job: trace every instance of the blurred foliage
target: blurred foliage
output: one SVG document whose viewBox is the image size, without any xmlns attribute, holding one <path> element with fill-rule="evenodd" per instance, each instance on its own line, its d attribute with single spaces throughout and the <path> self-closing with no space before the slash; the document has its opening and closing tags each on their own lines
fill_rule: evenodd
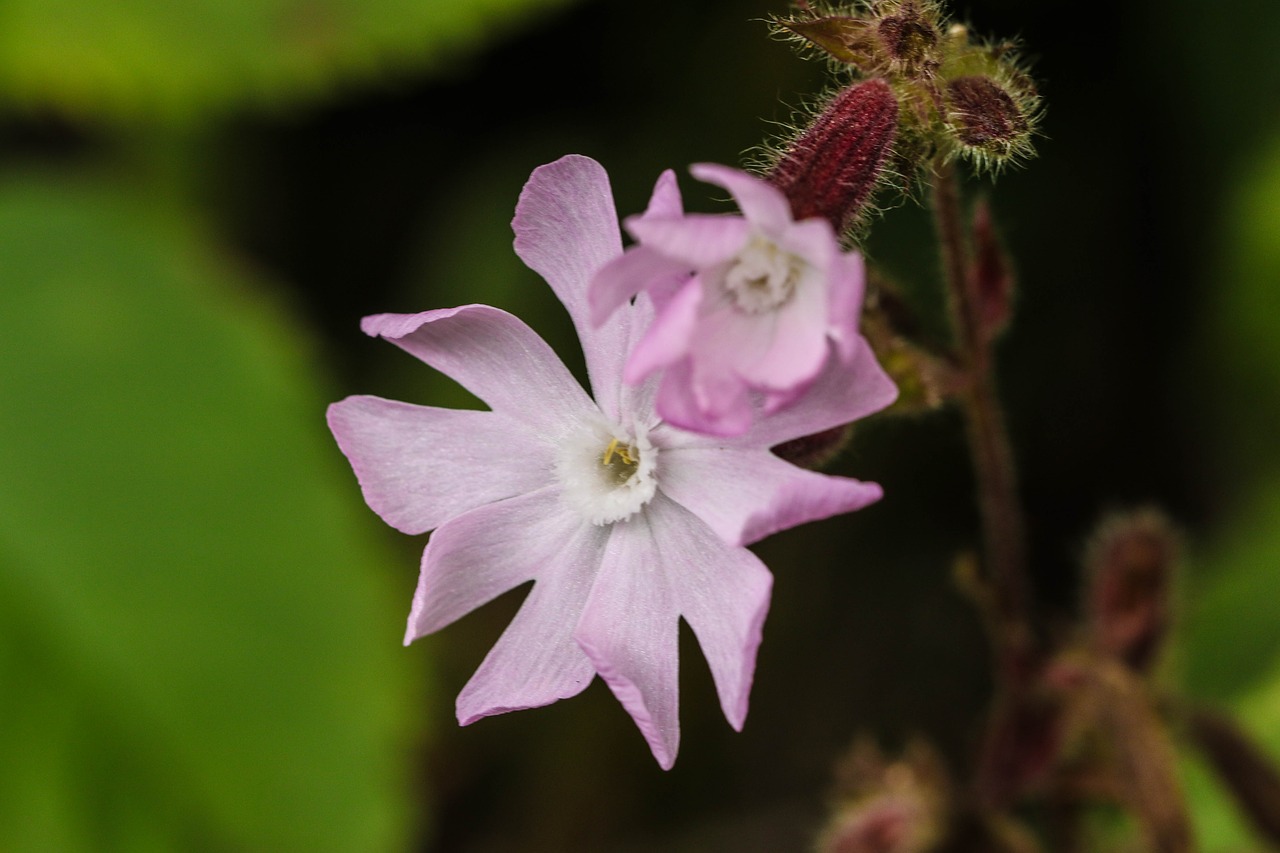
<svg viewBox="0 0 1280 853">
<path fill-rule="evenodd" d="M 1214 396 L 1223 409 L 1230 438 L 1220 455 L 1239 472 L 1240 491 L 1231 501 L 1233 518 L 1205 549 L 1187 595 L 1186 629 L 1180 651 L 1180 685 L 1196 700 L 1210 701 L 1233 711 L 1241 724 L 1273 758 L 1280 760 L 1280 512 L 1280 447 L 1275 440 L 1275 414 L 1280 411 L 1280 337 L 1275 326 L 1280 315 L 1280 133 L 1241 166 L 1222 226 L 1223 276 L 1210 301 L 1214 306 L 1211 344 L 1224 362 L 1227 390 Z M 1195 756 L 1185 760 L 1187 788 L 1195 812 L 1200 844 L 1206 853 L 1227 853 L 1258 849 L 1260 844 L 1208 768 Z"/>
<path fill-rule="evenodd" d="M 346 493 L 353 487 L 327 443 L 307 335 L 263 295 L 263 284 L 209 250 L 180 214 L 119 187 L 29 178 L 0 186 L 0 334 L 6 354 L 0 368 L 0 671 L 0 848 L 11 850 L 283 849 L 378 850 L 404 846 L 410 827 L 403 755 L 412 745 L 406 710 L 414 681 L 396 642 L 404 608 L 376 571 L 379 555 Z"/>
<path fill-rule="evenodd" d="M 533 13 L 563 4 L 564 0 L 189 0 L 178 2 L 136 0 L 6 0 L 0 10 L 0 98 L 19 105 L 57 108 L 75 116 L 114 119 L 144 116 L 186 117 L 208 107 L 250 103 L 293 103 L 366 78 L 446 63 Z"/>
</svg>

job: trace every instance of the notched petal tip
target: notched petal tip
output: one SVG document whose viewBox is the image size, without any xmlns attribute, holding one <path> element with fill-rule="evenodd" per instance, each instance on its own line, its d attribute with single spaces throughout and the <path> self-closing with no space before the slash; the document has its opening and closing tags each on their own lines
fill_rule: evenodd
<svg viewBox="0 0 1280 853">
<path fill-rule="evenodd" d="M 574 634 L 574 639 L 593 664 L 598 674 L 633 720 L 649 747 L 655 759 L 663 770 L 671 770 L 678 754 L 680 735 L 678 721 L 667 732 L 657 720 L 645 701 L 641 687 L 612 665 L 605 652 L 593 645 L 589 638 L 580 631 Z"/>
</svg>

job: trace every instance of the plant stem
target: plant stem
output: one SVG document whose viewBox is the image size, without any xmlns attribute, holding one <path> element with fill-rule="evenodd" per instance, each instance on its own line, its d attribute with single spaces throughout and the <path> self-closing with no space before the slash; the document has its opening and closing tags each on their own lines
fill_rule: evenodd
<svg viewBox="0 0 1280 853">
<path fill-rule="evenodd" d="M 1029 674 L 1032 633 L 1030 629 L 1024 522 L 1017 494 L 1016 475 L 1003 412 L 995 386 L 990 336 L 982 326 L 982 308 L 974 277 L 970 275 L 969 247 L 961 204 L 959 182 L 953 165 L 939 161 L 935 165 L 932 189 L 932 205 L 948 292 L 951 318 L 961 362 L 970 379 L 960 401 L 965 417 L 977 484 L 985 560 L 999 624 L 994 626 L 996 650 L 1007 677 L 1017 680 Z"/>
</svg>

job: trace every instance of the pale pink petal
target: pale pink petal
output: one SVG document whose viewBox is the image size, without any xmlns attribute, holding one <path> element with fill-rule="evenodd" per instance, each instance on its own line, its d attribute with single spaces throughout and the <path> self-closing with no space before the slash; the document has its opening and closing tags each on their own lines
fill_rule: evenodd
<svg viewBox="0 0 1280 853">
<path fill-rule="evenodd" d="M 421 534 L 475 507 L 537 490 L 546 485 L 548 468 L 554 463 L 550 446 L 537 441 L 524 441 L 520 454 L 511 454 L 512 438 L 526 430 L 522 423 L 497 412 L 430 408 L 368 396 L 353 396 L 328 407 L 328 424 L 357 476 L 367 504 L 390 526 L 409 534 Z"/>
<path fill-rule="evenodd" d="M 694 632 L 712 673 L 722 710 L 731 726 L 740 732 L 745 722 L 756 661 L 772 587 L 772 576 L 762 562 L 746 548 L 731 547 L 719 539 L 703 522 L 665 500 L 654 507 L 654 524 L 663 534 L 663 555 L 675 588 L 681 614 Z"/>
<path fill-rule="evenodd" d="M 465 725 L 484 716 L 547 704 L 579 693 L 593 679 L 593 666 L 571 637 L 601 557 L 606 532 L 565 508 L 555 488 L 548 487 L 538 492 L 478 508 L 443 524 L 433 535 L 423 556 L 421 573 L 407 629 L 405 643 L 439 629 L 531 578 L 535 587 L 510 625 L 457 699 L 458 720 Z"/>
<path fill-rule="evenodd" d="M 897 388 L 877 362 L 874 354 L 864 338 L 858 337 L 853 357 L 847 362 L 837 358 L 828 358 L 822 371 L 806 394 L 789 407 L 765 417 L 758 418 L 749 431 L 729 441 L 736 447 L 769 448 L 790 440 L 854 421 L 888 406 L 897 398 Z"/>
<path fill-rule="evenodd" d="M 857 350 L 861 308 L 865 290 L 865 265 L 862 256 L 854 251 L 839 256 L 833 266 L 828 285 L 828 334 L 836 346 L 838 357 L 845 361 L 852 360 Z"/>
<path fill-rule="evenodd" d="M 584 156 L 570 155 L 534 170 L 522 191 L 513 222 L 516 254 L 532 269 L 542 275 L 568 310 L 581 341 L 594 396 L 602 411 L 614 419 L 618 417 L 619 376 L 629 334 L 629 316 L 622 314 L 603 324 L 593 324 L 588 299 L 589 284 L 598 270 L 622 254 L 621 238 L 607 173 L 598 163 Z"/>
<path fill-rule="evenodd" d="M 627 229 L 637 240 L 674 260 L 686 265 L 691 269 L 704 270 L 726 262 L 732 258 L 746 245 L 750 232 L 750 224 L 740 216 L 711 214 L 692 214 L 678 217 L 663 218 L 643 216 L 629 218 L 626 222 Z"/>
<path fill-rule="evenodd" d="M 603 266 L 595 275 L 590 285 L 589 298 L 592 321 L 598 325 L 603 323 L 621 306 L 642 290 L 648 292 L 660 308 L 666 304 L 692 274 L 688 266 L 673 260 L 645 246 L 636 246 Z"/>
<path fill-rule="evenodd" d="M 729 191 L 734 197 L 747 220 L 770 237 L 780 234 L 793 222 L 790 205 L 781 191 L 763 180 L 745 172 L 718 164 L 702 163 L 690 167 L 691 174 L 699 180 L 717 185 Z"/>
<path fill-rule="evenodd" d="M 670 573 L 678 569 L 672 561 L 684 543 L 678 532 L 653 528 L 654 508 L 664 500 L 659 495 L 646 507 L 646 511 L 613 526 L 599 573 L 573 636 L 643 734 L 660 766 L 668 770 L 674 762 L 679 746 L 678 693 L 678 603 L 674 595 Z"/>
<path fill-rule="evenodd" d="M 702 446 L 664 450 L 663 492 L 707 523 L 730 545 L 746 545 L 800 524 L 858 510 L 878 500 L 883 492 L 877 484 L 817 473 L 797 467 L 764 451 Z"/>
<path fill-rule="evenodd" d="M 683 206 L 676 176 L 673 170 L 667 169 L 660 176 L 656 183 L 646 210 L 643 216 L 652 218 L 675 217 L 683 215 Z"/>
<path fill-rule="evenodd" d="M 688 352 L 696 325 L 703 292 L 703 288 L 697 279 L 688 280 L 668 305 L 665 311 L 656 317 L 634 349 L 623 373 L 624 381 L 636 384 L 655 371 L 665 368 L 684 357 Z"/>
<path fill-rule="evenodd" d="M 558 435 L 565 422 L 572 422 L 596 407 L 550 347 L 520 320 L 506 312 L 484 305 L 470 305 L 409 315 L 384 314 L 365 317 L 361 327 L 368 335 L 384 337 L 461 384 L 493 409 L 520 421 L 540 434 Z"/>
<path fill-rule="evenodd" d="M 637 520 L 616 526 L 597 580 L 575 636 L 594 663 L 597 670 L 639 726 L 660 765 L 667 769 L 674 762 L 679 742 L 678 700 L 677 615 L 683 616 L 695 632 L 710 667 L 724 713 L 733 728 L 740 730 L 745 720 L 756 657 L 771 590 L 771 576 L 761 562 L 747 550 L 728 546 L 702 521 L 660 494 Z"/>
<path fill-rule="evenodd" d="M 699 434 L 724 437 L 741 435 L 751 427 L 753 414 L 752 405 L 745 382 L 730 372 L 721 372 L 715 375 L 699 376 L 695 364 L 687 358 L 668 368 L 662 375 L 656 399 L 657 412 L 668 424 Z"/>
<path fill-rule="evenodd" d="M 829 269 L 836 258 L 841 255 L 836 234 L 828 221 L 815 218 L 796 223 L 774 238 L 778 246 L 785 251 L 802 258 L 825 274 Z"/>
<path fill-rule="evenodd" d="M 817 376 L 828 356 L 827 331 L 827 296 L 823 282 L 808 280 L 799 285 L 789 303 L 768 315 L 773 322 L 764 352 L 753 358 L 751 352 L 744 346 L 739 374 L 753 386 L 780 391 L 809 383 Z M 811 270 L 809 278 L 816 274 Z"/>
</svg>

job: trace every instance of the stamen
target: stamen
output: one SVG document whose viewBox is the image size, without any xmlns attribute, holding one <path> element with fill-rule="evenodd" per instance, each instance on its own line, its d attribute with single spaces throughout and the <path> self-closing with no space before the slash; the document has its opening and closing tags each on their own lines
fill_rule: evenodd
<svg viewBox="0 0 1280 853">
<path fill-rule="evenodd" d="M 606 466 L 610 464 L 614 453 L 618 456 L 622 463 L 629 466 L 633 466 L 637 464 L 637 460 L 630 455 L 631 448 L 621 444 L 619 439 L 613 438 L 610 442 L 605 451 L 602 458 L 602 462 Z"/>
</svg>

